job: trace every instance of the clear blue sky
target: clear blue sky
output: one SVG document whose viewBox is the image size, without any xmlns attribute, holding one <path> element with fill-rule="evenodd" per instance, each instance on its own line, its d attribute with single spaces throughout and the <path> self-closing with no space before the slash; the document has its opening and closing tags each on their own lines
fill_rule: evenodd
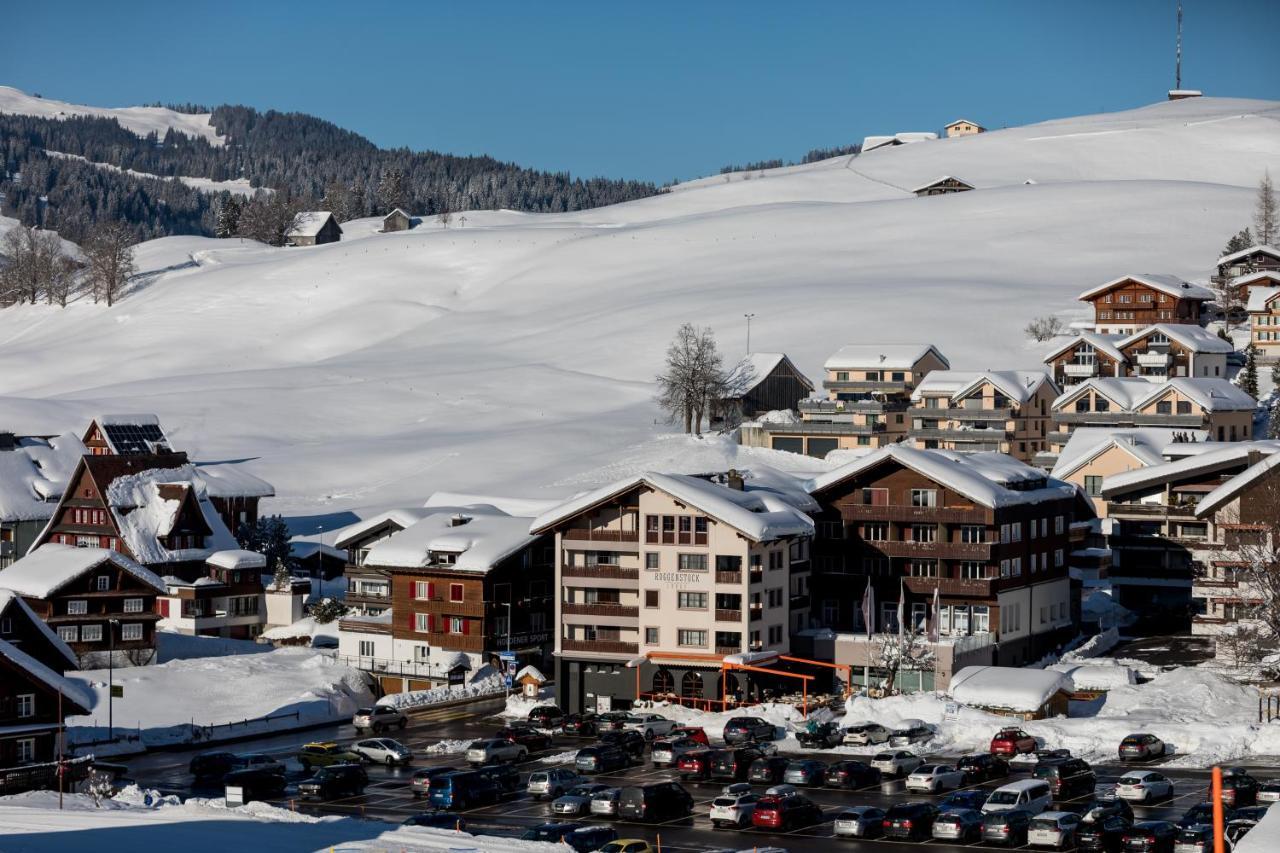
<svg viewBox="0 0 1280 853">
<path fill-rule="evenodd" d="M 0 83 L 72 102 L 117 106 L 156 101 L 235 103 L 315 114 L 366 136 L 381 146 L 486 154 L 538 168 L 661 181 L 712 173 L 725 163 L 774 158 L 797 159 L 811 148 L 852 143 L 871 133 L 934 129 L 961 115 L 994 128 L 1077 114 L 1123 109 L 1161 100 L 1173 84 L 1175 0 L 978 0 L 923 2 L 764 3 L 760 2 L 339 2 L 128 2 L 27 2 L 4 10 Z M 1213 95 L 1280 99 L 1280 3 L 1275 0 L 1185 0 L 1183 84 Z"/>
</svg>

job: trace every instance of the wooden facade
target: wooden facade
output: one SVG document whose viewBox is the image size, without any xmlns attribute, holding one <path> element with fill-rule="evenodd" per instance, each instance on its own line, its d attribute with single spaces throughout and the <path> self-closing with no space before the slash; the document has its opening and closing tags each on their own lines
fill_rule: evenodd
<svg viewBox="0 0 1280 853">
<path fill-rule="evenodd" d="M 1095 293 L 1086 300 L 1093 306 L 1095 313 L 1095 330 L 1099 332 L 1134 330 L 1159 323 L 1200 324 L 1203 299 L 1195 296 L 1176 296 L 1132 278 L 1123 278 L 1106 290 Z"/>
<path fill-rule="evenodd" d="M 1224 281 L 1259 272 L 1280 272 L 1280 250 L 1269 246 L 1253 246 L 1248 249 L 1222 257 L 1217 266 L 1217 280 Z"/>
<path fill-rule="evenodd" d="M 7 642 L 45 666 L 59 674 L 79 667 L 79 662 L 74 656 L 68 657 L 63 646 L 54 641 L 51 630 L 19 595 L 0 590 L 0 641 Z"/>
<path fill-rule="evenodd" d="M 384 217 L 382 229 L 383 232 L 396 232 L 409 230 L 412 226 L 412 218 L 404 211 L 399 208 L 396 208 Z"/>
<path fill-rule="evenodd" d="M 38 663 L 33 667 L 24 666 L 17 657 L 9 652 L 12 646 L 0 639 L 0 778 L 6 777 L 5 770 L 17 767 L 54 761 L 58 756 L 58 737 L 66 717 L 87 714 L 90 709 L 82 705 L 64 691 L 60 703 L 59 690 L 55 685 L 58 673 L 46 669 L 43 674 L 37 672 L 43 665 Z M 6 787 L 5 793 L 13 793 Z"/>
<path fill-rule="evenodd" d="M 1064 349 L 1045 361 L 1057 385 L 1063 388 L 1094 377 L 1113 378 L 1127 375 L 1125 363 L 1081 336 Z"/>
<path fill-rule="evenodd" d="M 800 372 L 785 354 L 780 354 L 778 360 L 766 374 L 754 376 L 752 385 L 739 396 L 720 401 L 716 419 L 735 423 L 745 418 L 753 418 L 770 411 L 781 410 L 794 410 L 798 402 L 814 391 L 813 383 Z"/>
<path fill-rule="evenodd" d="M 292 232 L 286 236 L 286 244 L 292 246 L 312 246 L 337 242 L 341 239 L 342 231 L 335 218 L 330 214 L 325 214 L 324 222 L 318 229 L 314 229 L 314 234 L 310 231 L 302 233 Z"/>
<path fill-rule="evenodd" d="M 947 176 L 912 190 L 918 197 L 924 197 L 949 194 L 970 191 L 976 188 L 972 185 L 952 176 Z"/>
</svg>

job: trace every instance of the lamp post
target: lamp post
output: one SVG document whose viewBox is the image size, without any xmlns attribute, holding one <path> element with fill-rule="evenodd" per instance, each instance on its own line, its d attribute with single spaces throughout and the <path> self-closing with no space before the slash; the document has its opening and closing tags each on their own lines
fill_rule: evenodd
<svg viewBox="0 0 1280 853">
<path fill-rule="evenodd" d="M 746 352 L 749 356 L 751 352 L 750 341 L 750 335 L 751 321 L 756 315 L 753 313 L 745 313 L 743 316 L 745 317 L 747 322 L 746 339 Z"/>
<path fill-rule="evenodd" d="M 115 627 L 120 623 L 115 619 L 108 619 L 109 660 L 108 699 L 109 729 L 109 740 L 113 740 L 113 709 L 114 687 L 114 639 Z"/>
</svg>

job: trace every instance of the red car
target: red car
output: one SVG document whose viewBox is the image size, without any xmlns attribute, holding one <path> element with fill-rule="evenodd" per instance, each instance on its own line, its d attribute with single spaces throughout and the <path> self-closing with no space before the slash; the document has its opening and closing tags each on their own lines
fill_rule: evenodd
<svg viewBox="0 0 1280 853">
<path fill-rule="evenodd" d="M 770 829 L 788 830 L 821 822 L 823 813 L 821 807 L 808 798 L 796 795 L 782 797 L 774 796 L 764 796 L 759 799 L 752 814 L 752 822 L 755 827 Z"/>
<path fill-rule="evenodd" d="M 1036 739 L 1021 729 L 1013 728 L 1006 728 L 999 731 L 993 738 L 990 745 L 990 752 L 995 755 L 1013 755 L 1036 752 L 1038 746 Z"/>
<path fill-rule="evenodd" d="M 710 747 L 710 742 L 708 737 L 702 727 L 693 727 L 686 726 L 673 729 L 664 739 L 673 740 L 680 737 L 684 737 L 706 746 Z"/>
<path fill-rule="evenodd" d="M 710 778 L 712 766 L 712 751 L 708 749 L 701 749 L 683 754 L 678 761 L 677 768 L 682 780 L 694 779 L 705 780 Z"/>
</svg>

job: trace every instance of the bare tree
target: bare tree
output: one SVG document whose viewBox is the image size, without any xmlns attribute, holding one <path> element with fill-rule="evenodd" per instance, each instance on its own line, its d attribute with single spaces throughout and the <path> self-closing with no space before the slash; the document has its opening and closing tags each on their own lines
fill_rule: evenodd
<svg viewBox="0 0 1280 853">
<path fill-rule="evenodd" d="M 1280 213 L 1277 209 L 1277 199 L 1268 170 L 1259 183 L 1254 216 L 1254 236 L 1258 244 L 1269 245 L 1276 239 L 1280 230 Z"/>
<path fill-rule="evenodd" d="M 95 302 L 105 302 L 109 307 L 120 297 L 128 280 L 135 272 L 131 232 L 121 222 L 104 222 L 97 226 L 83 248 L 86 256 L 88 283 Z"/>
<path fill-rule="evenodd" d="M 675 338 L 668 347 L 664 371 L 656 377 L 659 388 L 657 402 L 667 412 L 671 420 L 682 419 L 685 433 L 701 434 L 703 421 L 708 418 L 719 401 L 732 394 L 744 382 L 743 373 L 750 370 L 740 365 L 727 372 L 717 347 L 712 329 L 696 327 L 686 322 L 677 331 Z"/>
<path fill-rule="evenodd" d="M 449 194 L 447 192 L 442 193 L 438 201 L 438 221 L 441 226 L 447 229 L 452 219 L 452 207 Z"/>
<path fill-rule="evenodd" d="M 1025 327 L 1025 333 L 1038 342 L 1043 342 L 1064 333 L 1066 327 L 1062 320 L 1055 316 L 1048 315 L 1035 318 Z"/>
<path fill-rule="evenodd" d="M 900 633 L 885 633 L 876 635 L 877 655 L 879 666 L 888 672 L 883 688 L 887 694 L 894 693 L 899 675 L 903 670 L 926 671 L 933 667 L 935 656 L 933 648 L 924 633 L 910 630 Z"/>
<path fill-rule="evenodd" d="M 0 244 L 0 253 L 5 259 L 0 267 L 0 304 L 27 302 L 34 304 L 42 297 L 50 304 L 57 303 L 64 306 L 73 286 L 76 269 L 74 261 L 63 251 L 62 242 L 56 232 L 20 225 L 8 230 Z"/>
</svg>

